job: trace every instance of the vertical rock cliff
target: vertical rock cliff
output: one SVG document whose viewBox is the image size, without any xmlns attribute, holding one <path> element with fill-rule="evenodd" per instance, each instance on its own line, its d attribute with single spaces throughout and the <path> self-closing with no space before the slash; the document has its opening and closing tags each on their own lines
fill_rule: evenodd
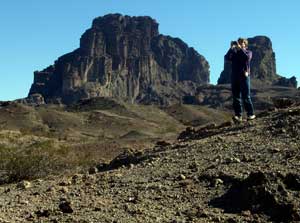
<svg viewBox="0 0 300 223">
<path fill-rule="evenodd" d="M 180 101 L 185 95 L 193 93 L 199 85 L 209 83 L 209 65 L 205 58 L 179 39 L 168 36 L 160 35 L 158 29 L 158 23 L 150 17 L 132 17 L 119 14 L 111 14 L 94 19 L 92 27 L 83 34 L 80 40 L 80 47 L 74 51 L 61 57 L 52 65 L 42 71 L 35 71 L 34 76 L 34 81 L 28 95 L 41 94 L 47 103 L 59 100 L 67 104 L 83 99 L 98 97 L 110 97 L 134 103 L 146 103 L 169 104 Z"/>
</svg>

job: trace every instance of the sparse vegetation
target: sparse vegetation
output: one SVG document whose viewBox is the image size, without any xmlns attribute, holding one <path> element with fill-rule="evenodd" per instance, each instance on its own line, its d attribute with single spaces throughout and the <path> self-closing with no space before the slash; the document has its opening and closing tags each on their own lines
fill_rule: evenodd
<svg viewBox="0 0 300 223">
<path fill-rule="evenodd" d="M 2 145 L 0 148 L 0 184 L 16 182 L 23 180 L 30 180 L 45 177 L 51 174 L 55 174 L 55 175 L 64 173 L 78 171 L 79 169 L 84 170 L 96 164 L 101 158 L 94 148 L 78 147 L 67 146 L 65 143 L 59 143 L 53 139 L 44 140 L 32 142 L 29 146 L 24 144 L 20 146 L 6 146 Z M 14 139 L 15 143 L 18 139 Z M 39 140 L 36 137 L 35 140 Z"/>
<path fill-rule="evenodd" d="M 50 174 L 58 174 L 86 169 L 98 162 L 107 162 L 112 159 L 122 151 L 125 146 L 137 150 L 148 148 L 161 138 L 172 140 L 176 138 L 179 132 L 186 128 L 185 124 L 190 124 L 194 119 L 201 120 L 201 123 L 207 123 L 218 116 L 218 120 L 223 119 L 223 113 L 215 114 L 212 110 L 197 106 L 176 106 L 172 108 L 180 113 L 172 113 L 154 106 L 135 105 L 122 103 L 112 100 L 98 98 L 77 104 L 72 107 L 64 107 L 52 105 L 47 105 L 36 107 L 31 107 L 15 103 L 9 104 L 4 107 L 0 107 L 0 121 L 2 130 L 0 132 L 0 183 L 7 183 L 44 177 Z"/>
<path fill-rule="evenodd" d="M 66 171 L 71 171 L 78 168 L 84 169 L 87 168 L 100 160 L 109 160 L 121 152 L 123 147 L 128 146 L 135 149 L 142 149 L 154 143 L 158 138 L 175 138 L 179 132 L 185 128 L 185 120 L 192 121 L 195 117 L 199 118 L 204 115 L 204 119 L 208 120 L 209 113 L 195 106 L 186 107 L 179 119 L 177 113 L 175 116 L 154 106 L 148 106 L 119 103 L 117 101 L 99 98 L 79 103 L 71 107 L 66 108 L 54 105 L 35 107 L 31 107 L 14 103 L 8 105 L 0 109 L 0 121 L 2 129 L 8 129 L 0 131 L 0 147 L 1 145 L 0 170 L 1 178 L 0 183 L 6 183 L 18 181 L 25 179 L 32 179 L 46 176 L 53 173 L 60 173 Z M 175 109 L 180 110 L 177 106 Z"/>
</svg>

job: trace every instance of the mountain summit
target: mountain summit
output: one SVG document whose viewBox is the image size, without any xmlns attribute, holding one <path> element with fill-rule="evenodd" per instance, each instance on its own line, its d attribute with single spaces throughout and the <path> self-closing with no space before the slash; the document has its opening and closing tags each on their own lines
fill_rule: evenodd
<svg viewBox="0 0 300 223">
<path fill-rule="evenodd" d="M 184 96 L 195 92 L 197 86 L 209 83 L 209 65 L 206 59 L 180 39 L 159 34 L 157 21 L 147 16 L 136 17 L 124 16 L 120 14 L 111 14 L 95 18 L 90 29 L 86 30 L 80 40 L 80 47 L 72 52 L 62 56 L 52 65 L 41 71 L 34 72 L 34 82 L 31 87 L 29 95 L 41 94 L 47 102 L 59 101 L 68 104 L 84 99 L 96 97 L 111 97 L 133 103 L 141 103 L 170 104 L 181 101 Z"/>
</svg>

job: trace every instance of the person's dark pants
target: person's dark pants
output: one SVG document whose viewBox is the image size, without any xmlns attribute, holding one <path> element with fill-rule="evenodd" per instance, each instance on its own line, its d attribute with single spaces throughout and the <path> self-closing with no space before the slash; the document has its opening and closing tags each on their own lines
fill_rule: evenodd
<svg viewBox="0 0 300 223">
<path fill-rule="evenodd" d="M 251 102 L 250 91 L 250 78 L 248 77 L 236 78 L 235 79 L 233 75 L 231 83 L 233 100 L 233 105 L 234 111 L 236 116 L 242 116 L 242 101 L 248 116 L 250 116 L 254 114 L 252 100 Z"/>
</svg>

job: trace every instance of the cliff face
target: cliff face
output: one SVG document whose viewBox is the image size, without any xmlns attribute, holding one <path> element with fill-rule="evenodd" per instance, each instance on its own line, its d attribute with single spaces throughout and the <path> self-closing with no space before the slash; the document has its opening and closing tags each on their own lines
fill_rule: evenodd
<svg viewBox="0 0 300 223">
<path fill-rule="evenodd" d="M 297 83 L 295 77 L 290 78 L 290 79 L 282 77 L 276 73 L 276 65 L 275 54 L 272 48 L 272 42 L 268 37 L 264 36 L 256 36 L 248 39 L 249 45 L 249 50 L 252 50 L 253 56 L 251 63 L 251 78 L 257 83 L 273 85 L 277 85 L 289 87 L 297 87 Z M 231 63 L 226 61 L 224 63 L 224 69 L 221 74 L 218 80 L 218 84 L 225 84 L 230 83 L 231 67 Z"/>
<path fill-rule="evenodd" d="M 71 103 L 79 100 L 101 96 L 114 98 L 136 103 L 150 103 L 167 104 L 180 101 L 184 95 L 193 93 L 198 85 L 209 83 L 209 65 L 205 58 L 196 52 L 193 48 L 189 48 L 184 42 L 177 38 L 160 35 L 158 31 L 158 23 L 150 17 L 131 17 L 118 14 L 112 14 L 94 19 L 92 27 L 83 34 L 80 40 L 80 47 L 74 51 L 61 57 L 51 66 L 42 71 L 34 72 L 34 81 L 28 95 L 40 94 L 44 97 L 46 102 L 60 100 L 64 103 Z"/>
</svg>

